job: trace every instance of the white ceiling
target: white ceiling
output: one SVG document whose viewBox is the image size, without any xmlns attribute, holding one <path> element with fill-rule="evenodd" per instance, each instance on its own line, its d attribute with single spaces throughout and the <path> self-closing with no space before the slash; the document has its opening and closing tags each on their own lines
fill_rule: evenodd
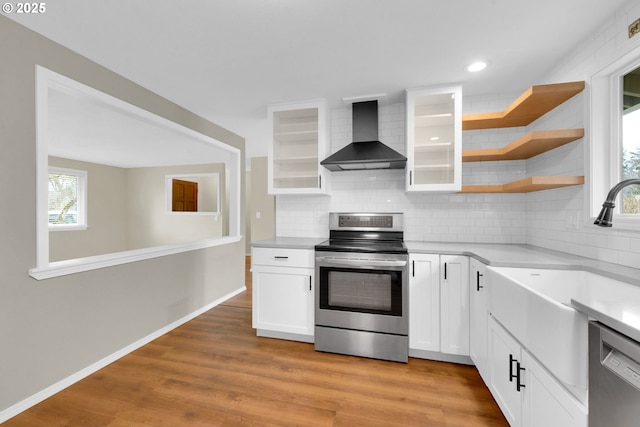
<svg viewBox="0 0 640 427">
<path fill-rule="evenodd" d="M 628 0 L 211 0 L 207 1 L 145 0 L 113 0 L 107 1 L 58 0 L 46 3 L 46 13 L 39 15 L 6 15 L 11 18 L 147 88 L 247 138 L 247 153 L 266 154 L 265 136 L 261 133 L 268 103 L 324 98 L 333 106 L 341 106 L 341 98 L 386 93 L 389 101 L 400 100 L 405 88 L 460 82 L 466 95 L 520 91 L 537 82 L 566 55 L 612 17 Z M 465 65 L 479 58 L 487 59 L 491 65 L 482 73 L 472 74 L 465 71 Z"/>
</svg>

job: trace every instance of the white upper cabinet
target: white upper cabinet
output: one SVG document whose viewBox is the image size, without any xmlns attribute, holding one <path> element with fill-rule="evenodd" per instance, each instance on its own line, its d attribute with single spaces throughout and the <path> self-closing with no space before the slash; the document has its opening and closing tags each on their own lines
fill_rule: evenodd
<svg viewBox="0 0 640 427">
<path fill-rule="evenodd" d="M 328 176 L 326 169 L 322 168 L 319 162 L 327 156 L 327 129 L 328 125 L 327 110 L 324 100 L 314 100 L 305 102 L 270 105 L 268 109 L 272 135 L 268 155 L 268 190 L 270 194 L 326 194 Z"/>
<path fill-rule="evenodd" d="M 461 190 L 461 175 L 462 159 L 461 155 L 462 121 L 462 91 L 460 86 L 449 86 L 407 90 L 406 95 L 407 133 L 407 151 L 408 157 L 406 173 L 406 191 L 456 192 Z"/>
</svg>

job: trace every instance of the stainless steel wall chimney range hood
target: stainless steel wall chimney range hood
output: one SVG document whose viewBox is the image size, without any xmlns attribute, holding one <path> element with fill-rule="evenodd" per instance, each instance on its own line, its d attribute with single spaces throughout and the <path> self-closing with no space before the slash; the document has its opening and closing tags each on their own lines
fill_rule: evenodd
<svg viewBox="0 0 640 427">
<path fill-rule="evenodd" d="M 378 140 L 378 100 L 361 102 L 353 102 L 352 107 L 353 118 L 352 120 L 353 142 L 319 163 L 331 171 L 365 170 L 378 169 L 405 169 L 407 158 Z"/>
</svg>

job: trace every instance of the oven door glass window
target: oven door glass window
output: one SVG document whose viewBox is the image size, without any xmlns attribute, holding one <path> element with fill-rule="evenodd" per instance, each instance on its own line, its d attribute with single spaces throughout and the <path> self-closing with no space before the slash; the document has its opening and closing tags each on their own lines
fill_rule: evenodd
<svg viewBox="0 0 640 427">
<path fill-rule="evenodd" d="M 365 270 L 342 268 L 333 268 L 325 267 L 320 269 L 320 308 L 324 309 L 398 316 L 402 316 L 402 272 L 385 270 Z"/>
</svg>

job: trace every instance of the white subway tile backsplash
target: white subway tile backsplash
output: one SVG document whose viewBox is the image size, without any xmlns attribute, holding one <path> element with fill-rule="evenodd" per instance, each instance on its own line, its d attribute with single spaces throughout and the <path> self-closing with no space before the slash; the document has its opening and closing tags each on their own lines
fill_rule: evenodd
<svg viewBox="0 0 640 427">
<path fill-rule="evenodd" d="M 278 196 L 276 226 L 278 235 L 299 236 L 328 236 L 328 211 L 397 211 L 405 213 L 406 228 L 405 235 L 406 240 L 419 240 L 524 243 L 526 233 L 524 222 L 526 205 L 524 195 L 502 194 L 438 194 L 405 192 L 405 170 L 380 170 L 372 171 L 333 172 L 330 198 L 319 196 L 302 197 Z M 462 175 L 471 183 L 497 183 L 521 178 L 525 174 L 524 162 L 482 162 L 465 164 Z M 380 140 L 401 153 L 406 154 L 404 103 L 380 106 Z M 351 142 L 351 115 L 348 108 L 332 110 L 332 153 Z M 470 136 L 481 142 L 498 146 L 506 144 L 513 131 L 505 131 L 496 136 L 487 132 Z M 324 215 L 319 216 L 314 210 L 323 210 Z M 468 145 L 466 135 L 462 145 Z"/>
<path fill-rule="evenodd" d="M 624 46 L 630 44 L 627 35 L 627 25 L 640 16 L 640 1 L 633 1 L 626 10 L 618 14 L 601 27 L 600 31 L 569 52 L 564 61 L 548 74 L 546 81 L 551 83 L 586 79 L 587 89 L 533 123 L 531 129 L 585 128 L 585 138 L 568 144 L 527 161 L 526 171 L 533 175 L 585 175 L 588 180 L 588 167 L 585 160 L 588 147 L 589 78 L 614 60 Z M 527 194 L 527 231 L 526 241 L 531 244 L 634 267 L 640 266 L 640 259 L 636 256 L 640 251 L 635 249 L 640 243 L 637 234 L 614 229 L 603 229 L 593 226 L 585 215 L 586 186 L 581 186 Z M 578 228 L 568 226 L 572 217 L 577 218 Z"/>
</svg>

